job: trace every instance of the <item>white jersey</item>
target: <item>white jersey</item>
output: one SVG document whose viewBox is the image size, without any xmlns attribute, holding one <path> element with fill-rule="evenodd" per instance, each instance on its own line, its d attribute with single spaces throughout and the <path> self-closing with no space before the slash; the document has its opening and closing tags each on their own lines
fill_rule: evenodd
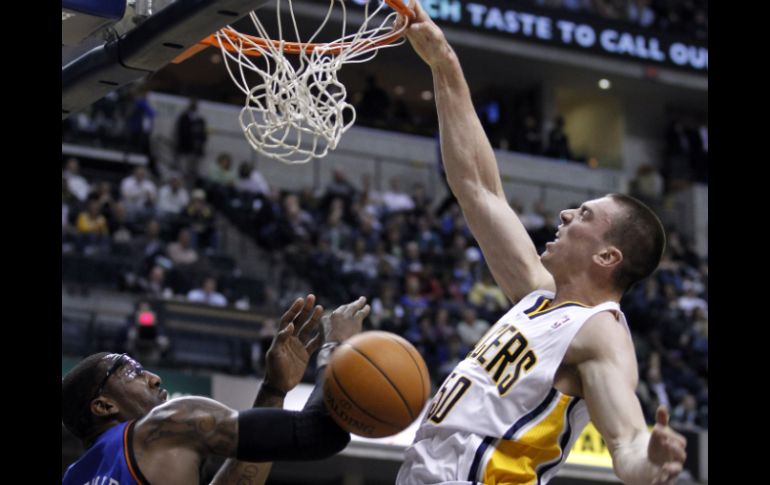
<svg viewBox="0 0 770 485">
<path fill-rule="evenodd" d="M 585 402 L 580 398 L 563 394 L 554 388 L 554 378 L 572 340 L 585 322 L 598 312 L 611 311 L 627 330 L 625 318 L 616 302 L 607 302 L 591 308 L 576 302 L 566 302 L 554 307 L 548 307 L 555 294 L 539 289 L 524 297 L 491 328 L 444 382 L 432 400 L 411 447 L 407 449 L 396 483 L 400 485 L 447 484 L 512 484 L 545 484 L 556 474 L 589 418 Z"/>
</svg>

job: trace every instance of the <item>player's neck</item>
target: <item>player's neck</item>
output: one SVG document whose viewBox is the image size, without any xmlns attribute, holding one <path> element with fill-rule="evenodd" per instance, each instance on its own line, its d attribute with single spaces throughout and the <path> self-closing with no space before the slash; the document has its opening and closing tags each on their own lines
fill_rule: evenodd
<svg viewBox="0 0 770 485">
<path fill-rule="evenodd" d="M 565 282 L 557 282 L 555 297 L 549 306 L 555 306 L 567 302 L 577 302 L 587 306 L 595 306 L 608 301 L 612 301 L 619 302 L 623 293 L 613 288 L 599 286 L 594 282 L 588 282 L 580 279 Z"/>
</svg>

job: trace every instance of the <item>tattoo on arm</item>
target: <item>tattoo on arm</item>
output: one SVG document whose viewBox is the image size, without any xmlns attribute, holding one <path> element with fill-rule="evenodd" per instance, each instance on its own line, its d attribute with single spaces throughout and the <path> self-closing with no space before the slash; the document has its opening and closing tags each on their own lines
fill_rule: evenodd
<svg viewBox="0 0 770 485">
<path fill-rule="evenodd" d="M 240 462 L 233 459 L 228 459 L 220 470 L 216 475 L 210 485 L 228 485 L 232 484 L 243 485 L 263 485 L 273 463 L 258 463 Z"/>
<path fill-rule="evenodd" d="M 222 466 L 213 479 L 210 485 L 260 485 L 264 484 L 272 468 L 272 462 L 259 463 L 243 462 L 230 458 Z M 261 388 L 255 399 L 253 408 L 262 407 L 283 408 L 284 398 L 279 397 L 272 393 L 263 391 Z"/>
<path fill-rule="evenodd" d="M 159 442 L 191 446 L 197 449 L 202 453 L 230 457 L 234 456 L 237 450 L 237 412 L 215 401 L 204 398 L 191 398 L 177 401 L 174 405 L 163 408 L 147 421 L 147 430 L 143 442 L 148 448 Z"/>
</svg>

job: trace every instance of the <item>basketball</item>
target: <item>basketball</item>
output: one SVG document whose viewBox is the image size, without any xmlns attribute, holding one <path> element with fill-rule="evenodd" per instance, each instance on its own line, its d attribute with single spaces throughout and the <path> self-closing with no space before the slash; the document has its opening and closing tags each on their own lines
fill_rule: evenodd
<svg viewBox="0 0 770 485">
<path fill-rule="evenodd" d="M 345 430 L 363 437 L 376 438 L 393 435 L 408 427 L 418 416 L 430 394 L 430 379 L 426 364 L 416 349 L 407 341 L 398 335 L 381 331 L 369 331 L 357 335 L 342 343 L 334 352 L 325 372 L 324 387 L 324 401 L 331 416 Z"/>
</svg>

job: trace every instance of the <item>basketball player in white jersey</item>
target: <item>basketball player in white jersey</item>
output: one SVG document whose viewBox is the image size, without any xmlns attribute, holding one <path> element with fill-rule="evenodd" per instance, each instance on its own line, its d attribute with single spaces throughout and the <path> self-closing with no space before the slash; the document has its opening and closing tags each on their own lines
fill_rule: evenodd
<svg viewBox="0 0 770 485">
<path fill-rule="evenodd" d="M 667 426 L 668 412 L 660 407 L 653 432 L 648 431 L 635 390 L 639 377 L 633 343 L 618 302 L 630 285 L 655 271 L 665 244 L 664 230 L 656 216 L 636 199 L 616 194 L 585 202 L 579 209 L 563 210 L 557 235 L 540 257 L 523 226 L 507 202 L 493 152 L 472 104 L 471 96 L 458 59 L 442 33 L 418 4 L 415 17 L 406 34 L 414 49 L 431 68 L 440 126 L 442 156 L 451 188 L 499 286 L 516 305 L 495 324 L 451 374 L 434 397 L 396 480 L 399 485 L 428 484 L 546 484 L 557 472 L 578 435 L 590 418 L 607 443 L 617 476 L 627 484 L 674 484 L 685 461 L 685 439 Z"/>
</svg>

